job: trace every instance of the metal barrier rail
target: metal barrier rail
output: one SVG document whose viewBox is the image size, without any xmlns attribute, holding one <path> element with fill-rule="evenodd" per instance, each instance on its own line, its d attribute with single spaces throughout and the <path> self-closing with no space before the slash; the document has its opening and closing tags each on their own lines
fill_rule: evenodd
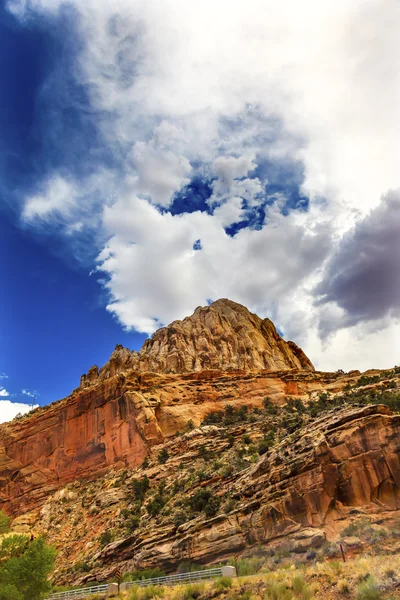
<svg viewBox="0 0 400 600">
<path fill-rule="evenodd" d="M 215 577 L 219 577 L 223 575 L 223 568 L 219 566 L 219 568 L 190 572 L 148 579 L 126 582 L 123 585 L 125 590 L 133 586 L 146 587 L 152 585 L 175 585 L 181 583 L 187 583 L 192 581 L 207 580 Z"/>
<path fill-rule="evenodd" d="M 107 595 L 108 591 L 108 584 L 103 584 L 94 586 L 61 592 L 59 592 L 52 594 L 48 597 L 48 600 L 66 600 L 73 599 L 84 598 L 91 595 Z"/>
<path fill-rule="evenodd" d="M 121 591 L 126 590 L 134 586 L 145 587 L 152 585 L 175 585 L 194 581 L 207 580 L 217 577 L 223 576 L 236 577 L 236 570 L 232 565 L 204 570 L 184 573 L 122 583 L 120 586 Z M 69 600 L 85 598 L 94 595 L 99 595 L 108 597 L 118 595 L 118 584 L 111 583 L 55 593 L 49 596 L 46 600 Z"/>
</svg>

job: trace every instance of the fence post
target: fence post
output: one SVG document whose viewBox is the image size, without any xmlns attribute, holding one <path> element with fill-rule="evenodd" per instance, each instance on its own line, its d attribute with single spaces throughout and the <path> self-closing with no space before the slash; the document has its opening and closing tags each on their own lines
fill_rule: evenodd
<svg viewBox="0 0 400 600">
<path fill-rule="evenodd" d="M 221 568 L 222 576 L 232 577 L 236 577 L 237 575 L 237 573 L 235 567 L 231 566 L 224 566 Z"/>
<path fill-rule="evenodd" d="M 117 596 L 119 592 L 118 591 L 118 584 L 116 583 L 110 583 L 109 585 L 108 583 L 107 596 L 108 597 Z"/>
</svg>

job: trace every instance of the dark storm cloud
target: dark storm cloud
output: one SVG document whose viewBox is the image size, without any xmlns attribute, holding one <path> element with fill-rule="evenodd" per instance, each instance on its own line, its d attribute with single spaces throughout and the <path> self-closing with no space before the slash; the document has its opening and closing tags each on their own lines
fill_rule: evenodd
<svg viewBox="0 0 400 600">
<path fill-rule="evenodd" d="M 400 318 L 400 190 L 390 191 L 381 199 L 381 204 L 344 236 L 337 252 L 327 266 L 322 280 L 315 290 L 319 298 L 315 304 L 320 305 L 334 303 L 344 311 L 344 316 L 339 324 L 335 319 L 325 319 L 320 323 L 321 334 L 326 335 L 339 326 L 351 326 L 363 322 L 380 320 L 388 316 Z"/>
</svg>

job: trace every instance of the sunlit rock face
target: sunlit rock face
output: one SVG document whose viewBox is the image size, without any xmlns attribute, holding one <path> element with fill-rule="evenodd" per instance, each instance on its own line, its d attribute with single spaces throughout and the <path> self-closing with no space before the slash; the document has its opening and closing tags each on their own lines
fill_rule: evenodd
<svg viewBox="0 0 400 600">
<path fill-rule="evenodd" d="M 98 372 L 97 367 L 92 367 L 88 374 L 81 377 L 81 386 L 87 386 L 97 380 L 109 377 L 126 370 L 151 371 L 162 373 L 186 373 L 212 369 L 223 370 L 239 369 L 248 371 L 263 369 L 274 371 L 295 369 L 313 371 L 314 367 L 302 350 L 292 341 L 287 342 L 278 334 L 274 325 L 269 319 L 262 319 L 243 306 L 227 299 L 221 299 L 205 307 L 198 307 L 192 315 L 180 321 L 175 321 L 168 326 L 160 329 L 149 339 L 145 342 L 140 352 L 131 351 L 118 345 L 107 364 Z"/>
</svg>

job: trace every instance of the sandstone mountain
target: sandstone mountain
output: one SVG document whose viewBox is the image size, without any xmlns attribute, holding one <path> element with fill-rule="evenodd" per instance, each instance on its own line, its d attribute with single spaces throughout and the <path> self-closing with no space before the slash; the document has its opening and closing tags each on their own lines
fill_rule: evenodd
<svg viewBox="0 0 400 600">
<path fill-rule="evenodd" d="M 79 583 L 110 578 L 117 567 L 127 569 L 160 566 L 173 571 L 181 560 L 190 559 L 206 565 L 229 557 L 233 551 L 246 554 L 258 545 L 279 546 L 285 539 L 297 552 L 333 539 L 361 513 L 377 523 L 400 521 L 400 418 L 385 405 L 400 410 L 400 367 L 388 371 L 317 373 L 304 353 L 292 342 L 285 342 L 268 319 L 262 320 L 242 306 L 222 299 L 207 307 L 197 309 L 192 316 L 157 331 L 138 353 L 118 346 L 107 364 L 99 371 L 93 367 L 69 397 L 0 426 L 0 507 L 14 518 L 14 530 L 45 534 L 59 549 L 56 583 Z"/>
<path fill-rule="evenodd" d="M 225 371 L 238 369 L 247 371 L 263 369 L 274 371 L 295 369 L 313 371 L 314 367 L 302 350 L 293 341 L 285 342 L 278 333 L 273 323 L 268 319 L 262 319 L 243 306 L 227 299 L 221 299 L 205 307 L 198 307 L 191 316 L 179 321 L 175 321 L 155 332 L 151 338 L 146 340 L 140 352 L 131 351 L 118 345 L 110 359 L 99 372 L 97 366 L 92 367 L 88 373 L 81 378 L 81 386 L 89 385 L 99 378 L 104 379 L 126 370 L 149 371 L 161 373 L 185 373 L 216 369 Z"/>
</svg>

